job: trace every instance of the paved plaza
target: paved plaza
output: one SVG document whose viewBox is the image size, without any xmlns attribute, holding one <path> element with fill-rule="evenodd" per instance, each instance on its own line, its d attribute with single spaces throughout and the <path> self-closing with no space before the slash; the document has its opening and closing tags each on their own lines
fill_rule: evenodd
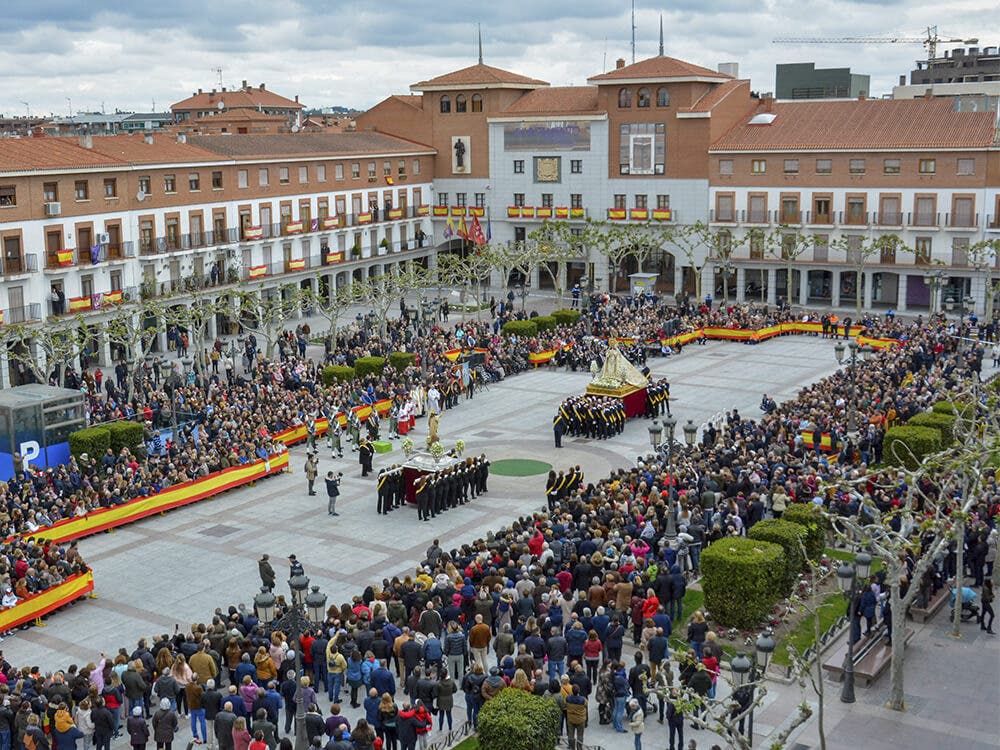
<svg viewBox="0 0 1000 750">
<path fill-rule="evenodd" d="M 251 602 L 258 585 L 256 561 L 262 553 L 270 554 L 281 582 L 286 578 L 285 557 L 295 552 L 311 580 L 335 603 L 348 601 L 368 584 L 393 575 L 411 573 L 434 537 L 449 549 L 543 506 L 544 476 L 490 477 L 488 493 L 427 523 L 418 522 L 413 508 L 403 508 L 383 517 L 375 514 L 375 477 L 362 479 L 355 453 L 333 461 L 321 450 L 320 475 L 331 469 L 345 472 L 337 518 L 328 516 L 321 481 L 315 498 L 307 496 L 303 469 L 305 447 L 291 449 L 292 472 L 79 543 L 84 556 L 93 568 L 98 596 L 51 616 L 47 627 L 17 633 L 3 643 L 6 658 L 14 664 L 39 664 L 44 670 L 94 660 L 99 652 L 133 645 L 137 638 L 209 621 L 215 608 Z M 836 698 L 840 687 L 829 682 L 826 722 L 829 748 L 985 748 L 998 746 L 998 641 L 969 626 L 963 642 L 949 640 L 943 615 L 919 628 L 908 657 L 907 693 L 912 695 L 910 712 L 904 715 L 882 709 L 888 690 L 888 675 L 870 689 L 859 689 L 858 702 L 846 713 Z M 648 447 L 647 419 L 631 420 L 623 434 L 607 441 L 566 437 L 563 449 L 554 449 L 551 420 L 558 403 L 569 395 L 584 392 L 590 373 L 546 369 L 518 375 L 485 389 L 442 416 L 440 431 L 446 445 L 463 438 L 469 454 L 486 453 L 490 459 L 531 458 L 551 463 L 556 470 L 578 464 L 594 480 L 632 461 Z M 780 402 L 836 368 L 832 342 L 815 337 L 787 336 L 754 346 L 719 341 L 685 348 L 683 355 L 649 360 L 653 375 L 670 380 L 678 439 L 683 440 L 680 426 L 690 419 L 698 425 L 733 407 L 755 419 L 763 391 Z M 803 697 L 796 686 L 776 683 L 756 719 L 758 743 L 787 720 Z M 598 725 L 594 708 L 585 741 L 609 748 L 632 748 L 632 738 Z M 646 748 L 666 747 L 666 730 L 651 717 L 644 738 Z M 396 440 L 393 452 L 376 456 L 375 469 L 403 460 Z M 814 722 L 797 739 L 800 748 L 818 747 Z M 692 732 L 700 748 L 713 744 L 707 732 Z M 426 437 L 426 423 L 418 420 L 415 443 Z M 456 717 L 465 715 L 457 700 Z M 346 710 L 352 720 L 362 714 Z"/>
</svg>

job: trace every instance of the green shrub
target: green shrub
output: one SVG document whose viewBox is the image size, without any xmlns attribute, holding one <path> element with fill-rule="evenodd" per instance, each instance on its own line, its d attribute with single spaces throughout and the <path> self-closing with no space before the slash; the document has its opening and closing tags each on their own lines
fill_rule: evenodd
<svg viewBox="0 0 1000 750">
<path fill-rule="evenodd" d="M 556 320 L 559 325 L 568 326 L 576 324 L 579 320 L 581 316 L 580 311 L 571 309 L 560 309 L 555 311 L 550 315 Z"/>
<path fill-rule="evenodd" d="M 960 417 L 965 420 L 969 420 L 973 418 L 975 413 L 974 406 L 966 402 L 954 402 L 946 400 L 936 402 L 932 409 L 933 413 Z"/>
<path fill-rule="evenodd" d="M 805 547 L 808 558 L 814 561 L 820 560 L 825 550 L 827 532 L 830 527 L 830 521 L 823 513 L 819 507 L 810 502 L 790 504 L 782 515 L 782 519 L 799 525 L 806 529 Z"/>
<path fill-rule="evenodd" d="M 105 427 L 89 427 L 70 433 L 68 439 L 71 454 L 78 459 L 81 454 L 86 453 L 91 459 L 99 460 L 111 445 L 111 434 L 109 429 Z"/>
<path fill-rule="evenodd" d="M 720 625 L 746 629 L 756 626 L 769 617 L 775 604 L 781 597 L 785 582 L 785 556 L 781 546 L 769 542 L 739 537 L 725 537 L 706 548 L 701 554 L 700 563 L 703 575 L 701 583 L 705 598 L 705 607 Z"/>
<path fill-rule="evenodd" d="M 937 412 L 926 412 L 915 415 L 906 422 L 906 426 L 919 427 L 924 427 L 938 430 L 941 435 L 941 448 L 948 448 L 953 444 L 955 439 L 954 430 L 956 419 L 956 415 Z"/>
<path fill-rule="evenodd" d="M 323 385 L 330 386 L 337 382 L 349 382 L 355 378 L 355 368 L 347 366 L 329 365 L 323 368 L 321 376 Z"/>
<path fill-rule="evenodd" d="M 516 688 L 506 688 L 483 705 L 479 715 L 477 730 L 480 750 L 555 750 L 558 741 L 561 713 L 554 701 L 546 697 L 537 696 Z"/>
<path fill-rule="evenodd" d="M 108 428 L 110 435 L 110 446 L 116 455 L 120 452 L 122 448 L 127 448 L 132 451 L 143 442 L 143 429 L 141 424 L 131 421 L 120 421 L 109 425 Z"/>
<path fill-rule="evenodd" d="M 505 323 L 502 330 L 505 335 L 515 335 L 523 337 L 528 337 L 536 335 L 538 331 L 537 327 L 533 321 L 529 320 L 515 320 Z"/>
<path fill-rule="evenodd" d="M 401 372 L 407 368 L 414 365 L 415 361 L 415 357 L 414 353 L 408 352 L 392 352 L 389 356 L 389 364 L 396 370 Z"/>
<path fill-rule="evenodd" d="M 772 543 L 780 545 L 784 551 L 785 561 L 785 581 L 782 593 L 787 596 L 792 591 L 799 576 L 805 566 L 805 555 L 803 550 L 809 533 L 805 527 L 783 518 L 762 520 L 752 526 L 747 533 L 748 538 Z"/>
<path fill-rule="evenodd" d="M 886 464 L 894 466 L 903 466 L 910 469 L 918 468 L 922 459 L 927 456 L 941 450 L 942 438 L 939 430 L 926 427 L 902 425 L 890 428 L 885 435 L 883 446 L 883 460 Z"/>
<path fill-rule="evenodd" d="M 385 358 L 374 356 L 369 356 L 356 359 L 354 365 L 354 369 L 358 377 L 362 378 L 370 374 L 381 375 L 385 367 L 386 363 Z"/>
<path fill-rule="evenodd" d="M 538 331 L 546 331 L 553 330 L 557 327 L 558 322 L 554 316 L 538 316 L 532 319 Z"/>
</svg>

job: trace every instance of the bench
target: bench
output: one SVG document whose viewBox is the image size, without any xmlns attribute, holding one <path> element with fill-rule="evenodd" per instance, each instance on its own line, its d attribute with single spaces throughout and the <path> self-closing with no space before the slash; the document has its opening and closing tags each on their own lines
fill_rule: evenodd
<svg viewBox="0 0 1000 750">
<path fill-rule="evenodd" d="M 843 679 L 843 667 L 848 648 L 847 638 L 831 653 L 829 658 L 823 665 L 823 669 L 829 673 L 833 678 L 839 681 Z M 854 645 L 855 658 L 864 652 L 865 647 L 871 647 L 872 642 L 881 639 L 884 634 L 884 627 L 880 625 L 873 630 L 871 635 L 864 634 Z"/>
<path fill-rule="evenodd" d="M 892 646 L 884 640 L 875 646 L 859 661 L 855 662 L 855 683 L 867 687 L 872 684 L 891 663 Z M 904 639 L 904 645 L 908 645 L 916 632 L 911 628 L 907 628 Z"/>
<path fill-rule="evenodd" d="M 914 606 L 910 606 L 909 614 L 914 622 L 921 624 L 932 618 L 944 605 L 950 594 L 949 590 L 947 586 L 942 586 L 935 595 L 933 595 L 929 601 L 927 606 L 923 608 Z"/>
</svg>

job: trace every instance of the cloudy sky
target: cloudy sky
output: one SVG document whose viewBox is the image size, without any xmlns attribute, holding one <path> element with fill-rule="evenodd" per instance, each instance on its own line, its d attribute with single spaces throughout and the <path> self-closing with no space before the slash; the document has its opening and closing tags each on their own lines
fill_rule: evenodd
<svg viewBox="0 0 1000 750">
<path fill-rule="evenodd" d="M 220 66 L 225 86 L 238 85 L 243 78 L 289 96 L 298 94 L 307 106 L 345 105 L 366 108 L 390 93 L 406 93 L 411 83 L 476 62 L 476 22 L 482 23 L 486 62 L 560 85 L 580 84 L 621 57 L 630 59 L 629 0 L 511 0 L 480 3 L 454 0 L 358 2 L 351 0 L 164 0 L 131 4 L 121 0 L 3 0 L 4 21 L 0 29 L 0 114 L 65 114 L 70 110 L 147 111 L 154 105 L 161 111 L 200 88 L 218 86 Z M 926 25 L 940 24 L 942 37 L 978 36 L 981 46 L 1000 45 L 1000 20 L 995 0 L 954 0 L 946 5 L 902 0 L 766 0 L 753 4 L 731 0 L 676 0 L 668 4 L 636 0 L 637 59 L 657 54 L 659 16 L 663 13 L 667 54 L 710 67 L 733 60 L 758 91 L 773 91 L 775 62 L 815 61 L 821 66 L 847 66 L 872 76 L 872 93 L 883 94 L 925 53 L 921 44 L 836 45 L 775 45 L 774 36 L 921 36 Z"/>
</svg>

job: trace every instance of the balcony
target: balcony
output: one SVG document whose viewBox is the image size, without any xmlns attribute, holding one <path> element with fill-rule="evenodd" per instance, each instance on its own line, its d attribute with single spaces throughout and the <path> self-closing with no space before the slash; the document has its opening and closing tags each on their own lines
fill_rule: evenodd
<svg viewBox="0 0 1000 750">
<path fill-rule="evenodd" d="M 767 225 L 771 219 L 771 212 L 766 210 L 750 209 L 749 210 L 742 212 L 742 223 L 749 225 Z"/>
<path fill-rule="evenodd" d="M 6 257 L 3 261 L 2 271 L 5 276 L 15 276 L 20 274 L 35 273 L 38 269 L 37 255 L 32 253 L 19 256 Z"/>
<path fill-rule="evenodd" d="M 847 226 L 868 226 L 870 223 L 870 214 L 867 212 L 849 211 L 840 213 L 840 224 Z"/>
<path fill-rule="evenodd" d="M 41 303 L 32 303 L 24 306 L 10 308 L 2 310 L 2 323 L 7 324 L 27 323 L 41 320 Z"/>
<path fill-rule="evenodd" d="M 949 229 L 960 231 L 972 231 L 978 228 L 979 222 L 979 214 L 957 213 L 949 213 L 945 215 L 945 226 Z"/>
<path fill-rule="evenodd" d="M 989 216 L 987 221 L 986 226 L 987 231 L 994 231 L 992 232 L 1000 231 L 1000 216 L 994 215 Z"/>
<path fill-rule="evenodd" d="M 806 213 L 806 217 L 805 224 L 812 226 L 834 226 L 834 214 L 831 212 L 821 212 L 819 213 L 811 211 Z"/>
<path fill-rule="evenodd" d="M 106 258 L 108 262 L 121 261 L 135 257 L 135 249 L 133 241 L 125 241 L 104 246 Z"/>
<path fill-rule="evenodd" d="M 800 226 L 802 223 L 802 212 L 795 210 L 788 210 L 786 211 L 781 211 L 778 220 L 779 224 L 787 226 Z"/>
<path fill-rule="evenodd" d="M 732 223 L 736 222 L 736 212 L 732 210 L 722 211 L 711 210 L 709 219 L 710 223 Z"/>
<path fill-rule="evenodd" d="M 912 227 L 937 230 L 936 229 L 940 228 L 940 213 L 924 212 L 914 212 L 909 215 L 909 226 Z"/>
<path fill-rule="evenodd" d="M 896 211 L 879 212 L 875 216 L 875 224 L 877 228 L 886 228 L 901 229 L 903 225 L 903 213 Z"/>
<path fill-rule="evenodd" d="M 75 249 L 64 249 L 56 251 L 47 251 L 45 258 L 45 271 L 55 271 L 64 270 L 70 267 L 77 265 L 79 261 L 79 252 Z"/>
</svg>

